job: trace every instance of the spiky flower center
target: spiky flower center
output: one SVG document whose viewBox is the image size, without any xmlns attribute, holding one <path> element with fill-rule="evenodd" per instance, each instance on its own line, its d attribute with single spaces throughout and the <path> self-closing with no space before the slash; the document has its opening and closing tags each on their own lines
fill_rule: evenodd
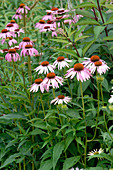
<svg viewBox="0 0 113 170">
<path fill-rule="evenodd" d="M 99 154 L 99 153 L 100 152 L 96 151 L 92 154 L 96 155 Z"/>
<path fill-rule="evenodd" d="M 19 50 L 19 47 L 16 47 L 13 49 L 18 50 Z"/>
<path fill-rule="evenodd" d="M 56 76 L 55 73 L 52 72 L 47 74 L 47 78 L 51 79 L 55 77 Z"/>
<path fill-rule="evenodd" d="M 3 52 L 8 52 L 8 49 L 3 49 Z"/>
<path fill-rule="evenodd" d="M 16 23 L 15 20 L 11 20 L 10 23 Z"/>
<path fill-rule="evenodd" d="M 100 60 L 100 57 L 96 55 L 95 55 L 90 58 L 92 62 L 95 62 Z"/>
<path fill-rule="evenodd" d="M 44 29 L 49 29 L 51 27 L 49 26 L 45 26 Z"/>
<path fill-rule="evenodd" d="M 9 54 L 16 53 L 16 49 L 9 49 L 9 51 L 7 52 L 11 53 Z"/>
<path fill-rule="evenodd" d="M 59 56 L 57 59 L 58 62 L 60 62 L 64 60 L 65 58 L 63 56 Z"/>
<path fill-rule="evenodd" d="M 24 47 L 27 49 L 34 47 L 33 46 L 29 44 Z"/>
<path fill-rule="evenodd" d="M 51 15 L 51 12 L 47 12 L 47 15 Z"/>
<path fill-rule="evenodd" d="M 20 15 L 17 11 L 16 14 L 16 15 Z"/>
<path fill-rule="evenodd" d="M 4 29 L 0 32 L 5 33 L 9 32 L 8 31 L 7 29 Z"/>
<path fill-rule="evenodd" d="M 35 79 L 35 84 L 39 84 L 44 80 L 40 78 L 39 78 L 37 79 Z"/>
<path fill-rule="evenodd" d="M 8 24 L 7 27 L 13 27 L 13 24 Z"/>
<path fill-rule="evenodd" d="M 48 61 L 44 61 L 40 64 L 43 66 L 48 66 L 49 64 L 49 62 Z"/>
<path fill-rule="evenodd" d="M 19 5 L 20 8 L 22 8 L 26 5 L 22 3 L 22 4 Z"/>
<path fill-rule="evenodd" d="M 58 99 L 64 99 L 65 96 L 64 95 L 60 95 L 59 94 Z"/>
<path fill-rule="evenodd" d="M 24 37 L 23 40 L 25 42 L 30 42 L 30 38 L 28 37 Z"/>
<path fill-rule="evenodd" d="M 52 11 L 57 11 L 59 9 L 55 7 L 50 10 Z"/>
<path fill-rule="evenodd" d="M 60 9 L 59 8 L 58 13 L 64 12 L 64 9 Z"/>
<path fill-rule="evenodd" d="M 52 24 L 54 22 L 50 20 L 49 21 L 48 19 L 47 24 Z"/>
<path fill-rule="evenodd" d="M 19 30 L 20 29 L 15 29 L 15 32 L 18 32 Z"/>
<path fill-rule="evenodd" d="M 79 63 L 78 63 L 74 65 L 74 70 L 76 71 L 80 71 L 84 69 L 84 68 L 83 64 Z"/>
<path fill-rule="evenodd" d="M 102 64 L 102 62 L 101 61 L 97 61 L 93 64 L 95 64 L 95 66 L 101 66 Z"/>
<path fill-rule="evenodd" d="M 7 37 L 6 39 L 12 40 L 12 37 Z"/>
<path fill-rule="evenodd" d="M 45 24 L 45 21 L 43 20 L 39 20 L 40 25 L 41 24 Z"/>
</svg>

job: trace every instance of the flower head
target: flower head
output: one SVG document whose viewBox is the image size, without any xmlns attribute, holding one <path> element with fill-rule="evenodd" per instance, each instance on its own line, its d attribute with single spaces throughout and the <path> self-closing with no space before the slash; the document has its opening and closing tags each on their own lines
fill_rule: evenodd
<svg viewBox="0 0 113 170">
<path fill-rule="evenodd" d="M 10 36 L 12 36 L 11 31 L 10 33 L 7 29 L 3 29 L 0 34 L 0 38 L 12 37 Z"/>
<path fill-rule="evenodd" d="M 38 74 L 42 74 L 42 73 L 46 74 L 50 72 L 48 71 L 53 72 L 54 72 L 54 68 L 56 68 L 52 65 L 48 63 L 50 62 L 46 61 L 43 61 L 40 66 L 39 66 L 35 68 L 36 72 L 39 71 Z"/>
<path fill-rule="evenodd" d="M 86 68 L 82 65 L 84 64 L 78 63 L 74 65 L 74 67 L 68 70 L 66 76 L 65 74 L 66 78 L 70 77 L 71 79 L 74 78 L 75 75 L 77 75 L 77 80 L 79 81 L 80 80 L 82 82 L 87 80 L 92 76 L 89 69 Z"/>
<path fill-rule="evenodd" d="M 12 20 L 13 18 L 17 19 L 20 18 L 18 19 L 22 19 L 22 15 L 20 13 L 16 12 L 17 13 L 13 15 Z"/>
<path fill-rule="evenodd" d="M 6 39 L 3 39 L 1 41 L 2 44 L 4 44 L 7 38 L 8 39 L 10 40 L 8 42 L 9 46 L 12 46 L 12 44 L 16 44 L 18 42 L 16 40 L 11 37 L 7 37 Z"/>
<path fill-rule="evenodd" d="M 87 68 L 91 70 L 91 73 L 94 73 L 97 69 L 97 71 L 100 75 L 106 72 L 109 68 L 106 64 L 104 60 L 101 60 L 99 56 L 95 55 L 92 55 L 94 56 L 91 56 L 91 58 L 84 58 L 86 59 L 83 63 L 83 65 Z"/>
<path fill-rule="evenodd" d="M 94 151 L 89 152 L 89 154 L 87 155 L 91 156 L 103 153 L 104 151 L 101 147 L 99 150 L 95 149 Z"/>
<path fill-rule="evenodd" d="M 11 20 L 10 23 L 9 22 L 6 26 L 7 28 L 7 25 L 12 24 L 14 28 L 14 29 L 18 29 L 19 27 L 19 25 L 14 21 L 16 20 Z"/>
<path fill-rule="evenodd" d="M 29 12 L 27 11 L 31 9 L 29 7 L 22 3 L 21 5 L 20 3 L 18 10 L 17 8 L 16 13 L 24 13 L 24 9 L 26 14 Z"/>
<path fill-rule="evenodd" d="M 33 43 L 30 39 L 29 37 L 24 37 L 23 40 L 19 45 L 19 49 L 20 49 L 23 48 L 21 49 L 25 48 L 26 45 L 33 45 Z"/>
<path fill-rule="evenodd" d="M 59 96 L 52 100 L 51 103 L 51 104 L 54 103 L 54 105 L 59 104 L 63 104 L 63 102 L 67 104 L 67 102 L 68 104 L 71 100 L 72 99 L 63 95 L 59 95 Z"/>
<path fill-rule="evenodd" d="M 45 24 L 45 20 L 39 20 L 39 22 L 35 24 L 35 28 L 42 29 L 43 29 L 43 28 Z"/>
<path fill-rule="evenodd" d="M 54 61 L 53 65 L 56 66 L 58 65 L 58 69 L 61 69 L 65 67 L 69 67 L 69 66 L 68 62 L 72 62 L 72 60 L 67 60 L 69 59 L 62 57 L 64 56 L 59 56 L 55 62 Z"/>
<path fill-rule="evenodd" d="M 45 85 L 43 83 L 43 79 L 39 78 L 37 80 L 36 78 L 34 84 L 31 85 L 30 92 L 32 91 L 33 92 L 37 92 L 40 88 L 40 90 L 43 94 L 45 88 L 47 90 Z"/>
<path fill-rule="evenodd" d="M 20 57 L 18 53 L 15 52 L 17 51 L 13 48 L 10 48 L 12 49 L 9 49 L 7 55 L 6 53 L 5 59 L 9 62 L 11 62 L 13 60 L 15 62 L 20 59 Z"/>
<path fill-rule="evenodd" d="M 54 88 L 59 88 L 59 85 L 57 84 L 63 85 L 62 82 L 63 82 L 63 78 L 58 76 L 55 76 L 57 75 L 53 72 L 47 74 L 45 79 L 43 80 L 43 84 L 46 84 L 47 85 L 47 89 L 48 91 L 50 86 Z"/>
<path fill-rule="evenodd" d="M 108 101 L 109 103 L 113 103 L 113 95 L 111 95 L 111 97 Z M 113 89 L 113 87 L 111 88 Z M 111 91 L 113 92 L 113 90 Z"/>
<path fill-rule="evenodd" d="M 38 53 L 38 52 L 35 48 L 34 49 L 32 45 L 29 44 L 24 47 L 26 48 L 23 48 L 21 52 L 21 56 L 24 55 L 24 56 L 27 55 L 34 56 L 34 54 L 37 55 Z"/>
</svg>

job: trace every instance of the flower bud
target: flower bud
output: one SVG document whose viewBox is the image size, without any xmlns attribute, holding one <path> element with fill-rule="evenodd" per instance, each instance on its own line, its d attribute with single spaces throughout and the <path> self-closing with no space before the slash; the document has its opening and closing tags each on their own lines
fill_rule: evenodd
<svg viewBox="0 0 113 170">
<path fill-rule="evenodd" d="M 96 76 L 97 81 L 101 82 L 105 79 L 104 78 L 103 76 Z"/>
<path fill-rule="evenodd" d="M 112 111 L 113 111 L 113 105 L 109 105 L 109 110 Z"/>
</svg>

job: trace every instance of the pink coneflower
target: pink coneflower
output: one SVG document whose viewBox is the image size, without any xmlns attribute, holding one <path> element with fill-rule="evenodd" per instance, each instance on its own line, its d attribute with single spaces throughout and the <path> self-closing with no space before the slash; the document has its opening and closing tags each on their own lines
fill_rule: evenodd
<svg viewBox="0 0 113 170">
<path fill-rule="evenodd" d="M 3 49 L 3 51 L 2 49 L 3 53 L 7 53 L 8 51 L 8 49 Z"/>
<path fill-rule="evenodd" d="M 63 95 L 59 95 L 59 96 L 52 100 L 51 103 L 51 104 L 54 103 L 54 105 L 59 104 L 63 104 L 63 102 L 67 104 L 67 102 L 68 104 L 71 100 L 72 99 Z"/>
<path fill-rule="evenodd" d="M 51 31 L 51 27 L 49 26 L 44 26 L 43 29 L 40 30 L 40 32 L 46 32 Z"/>
<path fill-rule="evenodd" d="M 10 47 L 11 45 L 12 47 L 12 45 L 17 43 L 17 41 L 11 37 L 6 37 L 8 38 L 4 39 L 1 40 L 1 43 L 4 44 L 6 39 L 8 39 L 9 39 L 8 43 Z"/>
<path fill-rule="evenodd" d="M 44 28 L 46 26 L 50 26 L 50 28 L 56 28 L 56 22 L 52 21 L 53 20 L 48 20 L 46 24 L 45 23 Z"/>
<path fill-rule="evenodd" d="M 45 88 L 46 90 L 46 86 L 44 85 L 43 84 L 43 79 L 39 78 L 35 80 L 34 85 L 33 83 L 30 89 L 30 93 L 32 91 L 33 92 L 37 92 L 40 88 L 40 90 L 43 94 L 44 90 Z"/>
<path fill-rule="evenodd" d="M 3 29 L 0 34 L 0 38 L 12 37 L 11 36 L 12 34 L 6 29 Z"/>
<path fill-rule="evenodd" d="M 20 57 L 18 53 L 17 54 L 15 49 L 9 49 L 7 55 L 6 53 L 5 59 L 9 62 L 11 62 L 13 60 L 15 63 L 19 58 L 20 60 Z"/>
<path fill-rule="evenodd" d="M 13 24 L 7 24 L 6 28 L 4 29 L 10 30 L 8 31 L 12 32 L 16 29 Z"/>
<path fill-rule="evenodd" d="M 6 26 L 7 28 L 7 25 L 12 24 L 15 29 L 18 29 L 19 27 L 19 25 L 14 21 L 16 20 L 11 20 L 10 23 L 9 22 Z"/>
<path fill-rule="evenodd" d="M 54 20 L 55 18 L 52 14 L 51 12 L 47 12 L 47 16 L 46 14 L 42 19 L 43 20 Z"/>
<path fill-rule="evenodd" d="M 35 68 L 36 72 L 39 71 L 38 74 L 42 74 L 42 73 L 46 74 L 50 72 L 48 71 L 53 72 L 54 72 L 54 68 L 56 68 L 52 65 L 48 63 L 50 62 L 46 61 L 43 61 L 40 66 L 39 66 Z"/>
<path fill-rule="evenodd" d="M 46 12 L 51 12 L 53 14 L 57 14 L 58 9 L 59 8 L 55 7 L 50 10 L 46 10 Z"/>
<path fill-rule="evenodd" d="M 70 77 L 70 79 L 74 78 L 75 75 L 77 75 L 77 80 L 79 81 L 80 80 L 82 82 L 87 80 L 92 76 L 89 69 L 88 69 L 83 66 L 83 64 L 79 63 L 78 63 L 74 65 L 74 67 L 68 70 L 66 76 L 65 74 L 66 78 Z"/>
<path fill-rule="evenodd" d="M 26 45 L 32 45 L 33 43 L 30 39 L 29 37 L 24 37 L 23 40 L 19 45 L 19 49 L 24 48 L 25 48 Z"/>
<path fill-rule="evenodd" d="M 22 4 L 24 3 L 20 4 L 18 10 L 17 8 L 16 13 L 24 13 L 24 8 L 25 10 L 26 15 L 28 12 L 28 10 L 30 10 L 30 8 L 24 4 Z"/>
<path fill-rule="evenodd" d="M 35 55 L 33 54 L 37 55 L 38 53 L 38 51 L 34 48 L 33 47 L 33 46 L 29 44 L 30 45 L 26 45 L 25 48 L 23 48 L 21 52 L 21 56 L 24 55 L 24 58 L 26 54 L 28 57 L 28 55 L 33 56 Z"/>
<path fill-rule="evenodd" d="M 69 12 L 69 10 L 65 10 L 64 8 L 61 8 L 57 10 L 56 14 L 66 14 L 64 13 Z"/>
<path fill-rule="evenodd" d="M 45 21 L 43 20 L 39 20 L 39 22 L 35 24 L 35 28 L 42 29 L 44 27 L 45 23 Z"/>
<path fill-rule="evenodd" d="M 16 12 L 17 13 L 13 15 L 12 20 L 13 18 L 18 19 L 19 18 L 20 19 L 24 18 L 23 17 L 20 13 Z"/>
<path fill-rule="evenodd" d="M 83 65 L 87 68 L 91 70 L 91 73 L 94 73 L 97 68 L 97 72 L 101 75 L 101 74 L 106 72 L 109 68 L 106 64 L 104 60 L 101 60 L 99 56 L 95 55 L 94 55 L 92 56 L 90 57 L 92 58 L 84 58 L 86 59 L 83 63 Z"/>
<path fill-rule="evenodd" d="M 47 85 L 47 90 L 49 90 L 49 87 L 58 88 L 59 88 L 58 82 L 60 85 L 64 85 L 61 83 L 63 82 L 63 78 L 58 76 L 55 76 L 57 75 L 53 72 L 47 74 L 45 79 L 43 80 L 43 84 L 46 85 Z"/>
<path fill-rule="evenodd" d="M 57 58 L 57 60 L 52 64 L 55 66 L 56 66 L 58 65 L 58 69 L 61 69 L 65 67 L 69 67 L 69 66 L 68 62 L 72 62 L 72 60 L 67 60 L 69 59 L 62 57 L 64 56 L 61 56 Z"/>
<path fill-rule="evenodd" d="M 14 32 L 13 36 L 16 37 L 16 36 L 20 37 L 20 33 L 24 33 L 24 31 L 21 27 L 21 29 L 15 29 Z"/>
</svg>

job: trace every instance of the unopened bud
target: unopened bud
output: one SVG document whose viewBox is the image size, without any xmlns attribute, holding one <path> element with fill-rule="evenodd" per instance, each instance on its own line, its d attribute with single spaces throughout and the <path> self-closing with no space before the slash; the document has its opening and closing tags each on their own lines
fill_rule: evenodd
<svg viewBox="0 0 113 170">
<path fill-rule="evenodd" d="M 105 79 L 104 78 L 103 76 L 96 76 L 97 81 L 101 82 Z"/>
<path fill-rule="evenodd" d="M 112 111 L 113 111 L 113 105 L 109 105 L 109 110 Z"/>
</svg>

